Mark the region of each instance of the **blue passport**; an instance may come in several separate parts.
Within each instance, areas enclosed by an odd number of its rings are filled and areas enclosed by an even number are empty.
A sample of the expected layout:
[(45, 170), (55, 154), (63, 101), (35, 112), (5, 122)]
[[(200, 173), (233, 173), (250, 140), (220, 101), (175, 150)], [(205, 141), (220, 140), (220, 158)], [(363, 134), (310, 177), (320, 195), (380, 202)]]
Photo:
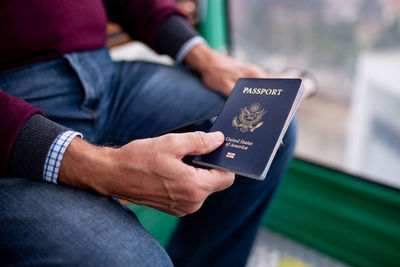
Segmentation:
[(196, 164), (217, 169), (226, 170), (244, 176), (260, 180), (266, 179), (265, 178), (275, 155), (282, 141), (284, 135), (296, 111), (304, 92), (300, 79), (272, 79), (250, 78), (239, 79), (212, 127), (209, 132), (220, 131), (224, 133), (225, 137), (225, 142), (220, 147), (208, 154), (196, 156), (193, 161)]

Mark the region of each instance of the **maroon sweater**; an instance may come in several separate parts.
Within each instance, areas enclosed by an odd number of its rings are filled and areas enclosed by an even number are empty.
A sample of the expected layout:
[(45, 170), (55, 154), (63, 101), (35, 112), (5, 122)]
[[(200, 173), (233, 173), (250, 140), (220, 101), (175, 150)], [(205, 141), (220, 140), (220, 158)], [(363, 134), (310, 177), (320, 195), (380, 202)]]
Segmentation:
[[(172, 0), (56, 0), (13, 0), (11, 1), (0, 1), (0, 73), (29, 64), (57, 57), (68, 52), (96, 49), (105, 45), (106, 37), (106, 23), (108, 18), (118, 23), (135, 39), (145, 42), (160, 53), (167, 53), (173, 56), (183, 43), (195, 35), (193, 29), (182, 19), (184, 15), (176, 8)], [(33, 123), (27, 123), (33, 114), (43, 114), (40, 110), (21, 100), (6, 94), (0, 90), (0, 176), (7, 174), (17, 175), (8, 171), (10, 154), (23, 153), (22, 157), (28, 157), (25, 162), (32, 162), (31, 158), (44, 157), (57, 132), (64, 129), (47, 122), (53, 130), (52, 136), (40, 131), (40, 124), (46, 123), (43, 119), (35, 119)], [(45, 145), (38, 143), (28, 143), (23, 139), (36, 140), (44, 140)], [(45, 151), (40, 155), (34, 155), (38, 151)], [(22, 148), (16, 149), (18, 143)], [(42, 158), (38, 164), (44, 163)], [(34, 148), (41, 145), (41, 149)]]
[(105, 7), (102, 0), (14, 0), (10, 1), (0, 1), (0, 34), (1, 38), (0, 47), (0, 71), (59, 56), (65, 53), (99, 48), (105, 45), (106, 33), (107, 12), (110, 19), (121, 24), (128, 33), (136, 39), (146, 43), (157, 50), (156, 43), (157, 31), (162, 23), (172, 15), (183, 15), (174, 5), (172, 0), (104, 0)]

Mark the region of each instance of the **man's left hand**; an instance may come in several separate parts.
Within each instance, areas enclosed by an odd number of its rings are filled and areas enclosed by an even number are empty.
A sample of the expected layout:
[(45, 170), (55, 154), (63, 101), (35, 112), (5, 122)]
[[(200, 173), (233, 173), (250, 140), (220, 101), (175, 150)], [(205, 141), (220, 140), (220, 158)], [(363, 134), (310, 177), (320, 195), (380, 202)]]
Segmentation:
[(207, 86), (225, 97), (229, 96), (235, 84), (240, 77), (265, 78), (269, 77), (268, 73), (264, 71), (260, 68), (254, 65), (242, 63), (230, 57), (220, 53), (212, 49), (206, 44), (199, 44), (192, 48), (192, 49), (186, 56), (184, 60), (185, 64), (192, 68), (200, 73), (203, 81)]

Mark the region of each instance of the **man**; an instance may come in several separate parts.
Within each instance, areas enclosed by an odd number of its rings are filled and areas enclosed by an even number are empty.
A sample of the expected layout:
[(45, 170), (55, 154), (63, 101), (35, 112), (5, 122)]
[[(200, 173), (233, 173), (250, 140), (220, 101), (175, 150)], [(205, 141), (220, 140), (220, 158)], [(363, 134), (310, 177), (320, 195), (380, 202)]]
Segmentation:
[[(223, 143), (223, 133), (202, 133), (171, 134), (153, 138), (159, 133), (171, 128), (217, 113), (239, 77), (264, 77), (268, 75), (255, 66), (243, 64), (210, 49), (188, 24), (183, 14), (168, 0), (84, 0), (37, 1), (15, 0), (0, 2), (1, 65), (0, 86), (1, 153), (0, 206), (1, 210), (0, 245), (0, 261), (5, 264), (60, 265), (88, 265), (171, 266), (171, 260), (177, 266), (244, 266), (263, 214), (293, 152), (294, 142), (294, 126), (290, 127), (284, 139), (285, 149), (277, 155), (265, 181), (261, 182), (239, 177), (224, 171), (201, 169), (184, 164), (181, 160), (184, 156), (208, 153)], [(113, 62), (104, 47), (107, 16), (122, 26), (133, 38), (143, 41), (160, 53), (167, 53), (178, 61), (178, 66), (171, 67), (142, 62)], [(177, 216), (183, 216), (166, 252), (140, 225), (135, 215), (107, 196), (115, 197), (150, 206)], [(95, 146), (90, 143), (113, 146)]]

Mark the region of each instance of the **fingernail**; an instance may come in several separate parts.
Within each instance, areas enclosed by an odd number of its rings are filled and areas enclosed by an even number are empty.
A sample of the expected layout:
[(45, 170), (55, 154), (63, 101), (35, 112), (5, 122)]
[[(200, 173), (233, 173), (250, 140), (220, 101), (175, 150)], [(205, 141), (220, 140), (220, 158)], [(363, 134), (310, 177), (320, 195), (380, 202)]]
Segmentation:
[(224, 141), (224, 136), (222, 132), (218, 131), (210, 133), (215, 140), (216, 142), (221, 143)]

